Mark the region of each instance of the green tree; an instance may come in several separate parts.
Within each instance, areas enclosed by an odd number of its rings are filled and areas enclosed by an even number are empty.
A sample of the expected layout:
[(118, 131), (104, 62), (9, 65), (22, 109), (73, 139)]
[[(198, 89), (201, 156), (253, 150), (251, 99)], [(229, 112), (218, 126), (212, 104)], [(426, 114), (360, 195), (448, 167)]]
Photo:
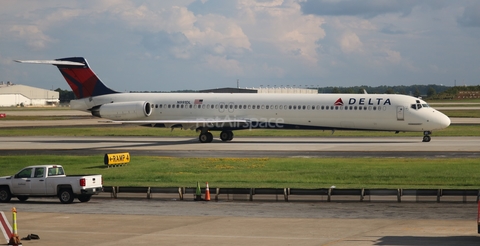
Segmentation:
[(427, 97), (430, 98), (435, 96), (436, 94), (436, 92), (434, 88), (430, 86), (431, 87), (428, 87), (427, 93)]

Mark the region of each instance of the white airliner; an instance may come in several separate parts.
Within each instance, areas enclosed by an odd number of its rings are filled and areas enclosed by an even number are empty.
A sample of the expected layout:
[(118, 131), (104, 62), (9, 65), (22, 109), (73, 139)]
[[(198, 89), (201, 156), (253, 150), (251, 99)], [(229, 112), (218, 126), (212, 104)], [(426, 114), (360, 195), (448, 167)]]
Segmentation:
[(89, 112), (95, 116), (117, 122), (147, 126), (190, 129), (199, 131), (199, 141), (203, 143), (212, 142), (213, 136), (210, 131), (221, 131), (220, 136), (221, 141), (229, 141), (233, 139), (233, 130), (258, 128), (339, 130), (367, 130), (403, 132), (423, 132), (423, 142), (429, 142), (432, 131), (447, 128), (450, 124), (450, 119), (442, 113), (430, 107), (425, 101), (411, 96), (388, 94), (263, 94), (201, 93), (121, 93), (108, 88), (95, 74), (83, 57), (71, 57), (52, 60), (16, 60), (21, 63), (49, 64), (57, 66), (78, 99), (71, 101), (71, 108)]

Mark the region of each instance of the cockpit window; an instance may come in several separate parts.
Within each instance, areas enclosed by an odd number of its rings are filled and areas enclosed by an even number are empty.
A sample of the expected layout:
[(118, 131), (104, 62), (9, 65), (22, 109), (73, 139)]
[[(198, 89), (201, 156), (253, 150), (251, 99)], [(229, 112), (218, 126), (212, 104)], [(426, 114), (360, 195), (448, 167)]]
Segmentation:
[(422, 104), (422, 106), (427, 108), (430, 107), (428, 104)]

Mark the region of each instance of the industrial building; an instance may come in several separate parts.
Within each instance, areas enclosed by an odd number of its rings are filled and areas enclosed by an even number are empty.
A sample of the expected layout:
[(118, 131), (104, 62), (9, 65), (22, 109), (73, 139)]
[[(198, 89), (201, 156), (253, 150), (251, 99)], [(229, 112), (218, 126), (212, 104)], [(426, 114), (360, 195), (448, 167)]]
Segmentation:
[(21, 85), (14, 84), (10, 82), (0, 82), (0, 107), (30, 106), (53, 106), (58, 105), (59, 101), (59, 92), (55, 91), (42, 89), (29, 86)]

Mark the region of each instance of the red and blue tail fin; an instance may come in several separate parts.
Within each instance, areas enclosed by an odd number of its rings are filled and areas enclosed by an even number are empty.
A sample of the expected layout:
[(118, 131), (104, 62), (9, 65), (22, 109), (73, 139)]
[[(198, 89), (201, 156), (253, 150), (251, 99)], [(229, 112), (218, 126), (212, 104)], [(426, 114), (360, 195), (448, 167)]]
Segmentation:
[(78, 99), (95, 96), (117, 93), (119, 93), (107, 87), (95, 74), (90, 68), (86, 60), (82, 57), (71, 57), (67, 58), (63, 58), (54, 60), (16, 60), (17, 62), (24, 63), (47, 64), (55, 65), (60, 71)]

